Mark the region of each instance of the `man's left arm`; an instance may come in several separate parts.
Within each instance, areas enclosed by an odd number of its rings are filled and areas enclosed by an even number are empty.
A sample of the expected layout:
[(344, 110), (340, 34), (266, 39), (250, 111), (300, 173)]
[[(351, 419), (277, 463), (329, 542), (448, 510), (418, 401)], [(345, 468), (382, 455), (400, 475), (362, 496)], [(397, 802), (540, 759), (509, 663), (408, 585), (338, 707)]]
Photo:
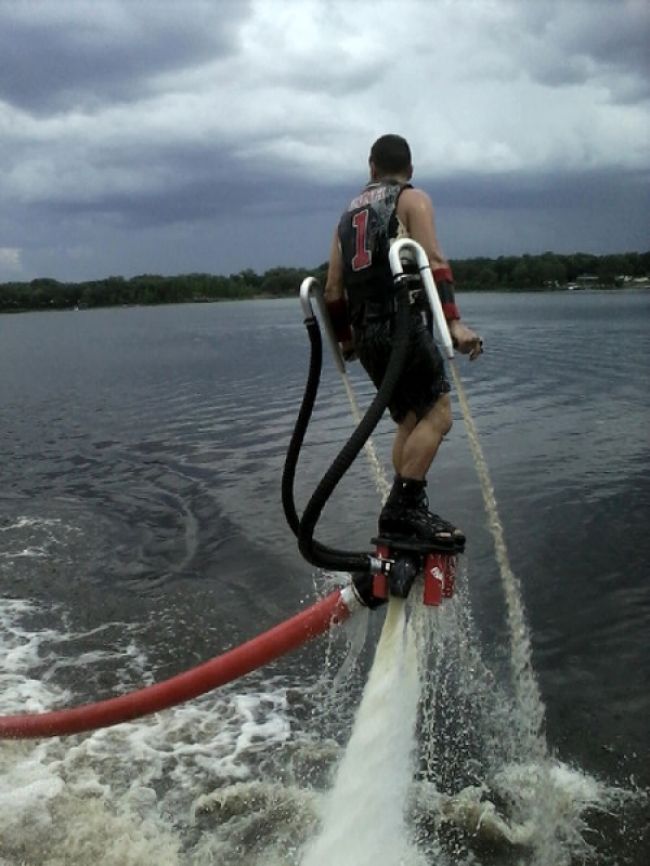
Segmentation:
[(343, 357), (347, 360), (352, 360), (354, 356), (354, 338), (349, 318), (349, 312), (343, 277), (343, 264), (338, 235), (338, 231), (335, 231), (331, 246), (327, 277), (324, 294), (325, 302), (336, 338), (340, 344)]

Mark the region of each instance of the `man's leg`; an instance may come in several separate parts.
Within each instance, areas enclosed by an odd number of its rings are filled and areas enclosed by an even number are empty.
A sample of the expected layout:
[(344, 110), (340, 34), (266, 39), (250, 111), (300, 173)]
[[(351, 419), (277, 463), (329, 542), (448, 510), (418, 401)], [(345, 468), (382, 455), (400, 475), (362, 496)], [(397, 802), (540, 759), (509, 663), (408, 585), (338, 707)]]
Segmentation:
[(393, 448), (393, 463), (396, 473), (402, 477), (420, 480), (424, 480), (433, 460), (444, 437), (452, 427), (452, 412), (449, 394), (442, 394), (426, 415), (418, 422), (414, 413), (410, 412), (399, 425), (395, 437)]
[(450, 524), (428, 511), (428, 502), (425, 491), (426, 483), (425, 478), (442, 440), (452, 425), (451, 401), (448, 394), (442, 394), (425, 416), (418, 422), (414, 413), (410, 412), (398, 426), (393, 447), (393, 461), (396, 473), (395, 482), (380, 517), (379, 526), (380, 533), (415, 534), (420, 538), (443, 543), (456, 544), (464, 542), (464, 535)]
[(404, 419), (398, 424), (394, 439), (392, 453), (392, 461), (394, 470), (396, 474), (400, 474), (403, 450), (406, 442), (413, 431), (417, 423), (417, 419), (415, 413), (410, 411)]

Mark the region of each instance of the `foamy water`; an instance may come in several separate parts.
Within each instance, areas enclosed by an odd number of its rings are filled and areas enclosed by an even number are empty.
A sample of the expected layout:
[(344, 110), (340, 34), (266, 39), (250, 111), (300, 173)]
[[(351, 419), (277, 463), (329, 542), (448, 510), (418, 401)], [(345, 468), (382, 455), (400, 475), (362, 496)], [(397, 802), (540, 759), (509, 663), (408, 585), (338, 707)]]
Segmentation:
[[(334, 652), (335, 639), (320, 645), (325, 652), (323, 677), (318, 681), (298, 675), (295, 684), (271, 675), (250, 677), (191, 702), (144, 719), (79, 736), (38, 741), (0, 741), (0, 864), (39, 866), (124, 866), (230, 864), (265, 863), (289, 845), (297, 853), (317, 822), (316, 804), (340, 751), (318, 720), (331, 715), (328, 700), (338, 700), (333, 678), (340, 672), (341, 651)], [(64, 608), (46, 609), (24, 599), (1, 599), (0, 604), (0, 714), (44, 711), (81, 702), (75, 687), (60, 687), (61, 673), (83, 682), (85, 669), (103, 665), (118, 673), (117, 694), (152, 680), (147, 654), (133, 625), (113, 623), (99, 629), (110, 637), (104, 650), (74, 655), (82, 634), (69, 629)], [(360, 631), (354, 626), (339, 630), (338, 641), (358, 649)], [(297, 720), (306, 714), (314, 720), (315, 730)], [(352, 658), (343, 667), (354, 670)], [(46, 529), (33, 522), (38, 534)]]

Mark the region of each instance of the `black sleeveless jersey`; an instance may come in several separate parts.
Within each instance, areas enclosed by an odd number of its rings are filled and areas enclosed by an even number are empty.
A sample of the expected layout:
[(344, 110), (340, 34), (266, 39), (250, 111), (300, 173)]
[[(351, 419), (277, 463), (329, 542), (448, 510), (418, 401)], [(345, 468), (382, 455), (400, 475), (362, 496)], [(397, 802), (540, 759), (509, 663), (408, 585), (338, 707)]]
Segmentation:
[(366, 300), (384, 300), (393, 294), (393, 280), (388, 257), (391, 240), (397, 236), (398, 222), (396, 210), (399, 197), (404, 188), (411, 188), (411, 184), (390, 180), (370, 183), (350, 204), (339, 220), (338, 235), (342, 254), (344, 283), (352, 308)]

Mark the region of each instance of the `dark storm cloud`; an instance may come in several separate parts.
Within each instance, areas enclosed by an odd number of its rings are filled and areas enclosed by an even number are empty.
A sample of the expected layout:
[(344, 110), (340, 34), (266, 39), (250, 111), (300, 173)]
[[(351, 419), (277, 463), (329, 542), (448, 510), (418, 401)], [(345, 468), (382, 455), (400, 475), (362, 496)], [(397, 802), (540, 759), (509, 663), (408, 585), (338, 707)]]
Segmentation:
[(550, 250), (557, 253), (642, 251), (650, 247), (650, 172), (643, 170), (618, 171), (610, 168), (579, 172), (557, 171), (542, 173), (523, 173), (508, 177), (469, 177), (464, 175), (433, 184), (428, 189), (437, 207), (439, 233), (446, 253), (454, 258), (541, 253)]
[[(197, 146), (169, 147), (157, 152), (154, 165), (148, 149), (131, 153), (131, 165), (144, 171), (158, 168), (169, 182), (151, 189), (103, 191), (99, 199), (87, 198), (81, 186), (76, 197), (71, 189), (63, 199), (44, 200), (39, 207), (44, 214), (60, 215), (93, 214), (112, 215), (114, 220), (128, 229), (168, 225), (175, 223), (274, 215), (277, 219), (290, 214), (312, 215), (325, 209), (335, 216), (365, 179), (365, 166), (360, 165), (357, 180), (346, 183), (325, 176), (318, 181), (297, 175), (286, 168), (238, 158), (227, 147)], [(622, 170), (611, 167), (570, 170), (561, 167), (555, 170), (481, 173), (465, 171), (441, 177), (418, 176), (417, 183), (430, 194), (437, 209), (464, 208), (511, 211), (524, 208), (547, 210), (581, 207), (611, 210), (629, 199), (636, 202), (635, 209), (646, 200), (650, 226), (650, 171), (633, 169)]]
[(11, 4), (0, 6), (0, 99), (25, 111), (50, 114), (72, 109), (91, 109), (107, 102), (134, 100), (153, 90), (156, 76), (226, 56), (235, 49), (237, 23), (249, 12), (247, 0), (222, 0), (216, 7), (212, 4), (194, 5), (188, 14), (182, 4), (158, 4), (155, 17), (147, 14), (148, 4), (118, 2), (91, 4), (81, 2), (62, 4), (34, 2), (30, 13), (29, 4)]
[[(176, 223), (237, 218), (247, 214), (253, 217), (262, 213), (280, 216), (311, 211), (314, 198), (307, 193), (312, 186), (282, 172), (265, 173), (260, 169), (247, 167), (244, 172), (242, 164), (228, 154), (203, 154), (202, 167), (197, 166), (197, 153), (193, 152), (194, 170), (191, 176), (177, 174), (178, 180), (158, 189), (129, 192), (120, 191), (103, 193), (100, 201), (69, 197), (64, 200), (43, 203), (42, 212), (57, 216), (94, 213), (108, 215), (128, 229), (162, 226)], [(337, 200), (330, 187), (313, 187), (317, 190), (318, 210), (325, 201), (332, 204)], [(168, 165), (169, 177), (174, 177), (174, 169)], [(178, 165), (185, 165), (185, 158), (180, 158)]]
[[(129, 145), (128, 159), (130, 172), (141, 178), (154, 177), (154, 183), (122, 187), (103, 182), (97, 193), (90, 192), (84, 182), (67, 186), (54, 196), (51, 190), (33, 193), (41, 219), (48, 220), (77, 215), (110, 217), (114, 225), (121, 225), (127, 230), (169, 225), (179, 222), (227, 219), (244, 215), (272, 214), (278, 216), (342, 205), (344, 199), (327, 179), (319, 183), (314, 183), (267, 159), (238, 156), (231, 148), (217, 142), (184, 141), (154, 148), (147, 141), (138, 139)], [(77, 172), (91, 171), (94, 165), (101, 164), (106, 174), (114, 163), (117, 170), (125, 154), (101, 149), (88, 155), (88, 165), (77, 164)], [(256, 139), (252, 135), (249, 144)]]
[(639, 201), (647, 200), (650, 215), (650, 172), (642, 170), (615, 170), (611, 168), (570, 171), (559, 169), (549, 172), (480, 175), (467, 173), (454, 178), (448, 178), (432, 183), (429, 191), (439, 206), (512, 209), (523, 208), (557, 209), (579, 206), (587, 208), (611, 208), (627, 197), (633, 197)]
[[(45, 206), (25, 217), (25, 225), (13, 227), (30, 237), (24, 256), (41, 263), (41, 271), (63, 276), (52, 263), (65, 260), (67, 273), (79, 278), (89, 274), (157, 272), (210, 271), (229, 274), (250, 267), (260, 270), (277, 265), (314, 266), (326, 260), (331, 235), (341, 209), (366, 179), (361, 171), (356, 182), (331, 184), (284, 175), (238, 171), (239, 166), (222, 155), (217, 161), (221, 169), (212, 176), (206, 160), (204, 177), (199, 183), (187, 182), (165, 192), (105, 196), (101, 207), (78, 200)], [(448, 256), (456, 258), (537, 253), (551, 249), (558, 253), (639, 250), (647, 248), (647, 227), (650, 223), (650, 180), (647, 173), (604, 170), (576, 174), (555, 172), (499, 177), (457, 175), (441, 179), (419, 181), (435, 202), (439, 237)]]

